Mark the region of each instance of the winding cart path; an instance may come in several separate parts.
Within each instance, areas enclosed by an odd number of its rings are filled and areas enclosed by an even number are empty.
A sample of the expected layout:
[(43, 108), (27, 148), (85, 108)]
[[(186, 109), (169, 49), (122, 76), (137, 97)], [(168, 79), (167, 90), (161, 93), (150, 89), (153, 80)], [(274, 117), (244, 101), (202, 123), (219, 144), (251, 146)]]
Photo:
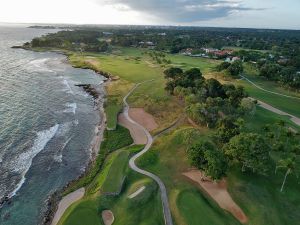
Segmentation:
[[(129, 117), (129, 106), (127, 102), (128, 97), (134, 92), (136, 88), (145, 82), (141, 83), (139, 83), (135, 85), (133, 89), (123, 98), (123, 101), (125, 106), (123, 112), (124, 115), (126, 119), (127, 120), (131, 123), (140, 128), (144, 133), (147, 138), (147, 142), (143, 150), (135, 155), (130, 159), (129, 164), (130, 168), (139, 173), (149, 177), (156, 181), (156, 182), (159, 186), (161, 194), (161, 198), (162, 202), (164, 216), (165, 222), (166, 225), (173, 225), (173, 223), (170, 209), (169, 205), (167, 192), (166, 188), (164, 184), (159, 177), (147, 171), (143, 170), (136, 166), (135, 161), (144, 154), (150, 149), (153, 143), (153, 138), (146, 128), (142, 126)], [(150, 81), (145, 81), (148, 82)]]

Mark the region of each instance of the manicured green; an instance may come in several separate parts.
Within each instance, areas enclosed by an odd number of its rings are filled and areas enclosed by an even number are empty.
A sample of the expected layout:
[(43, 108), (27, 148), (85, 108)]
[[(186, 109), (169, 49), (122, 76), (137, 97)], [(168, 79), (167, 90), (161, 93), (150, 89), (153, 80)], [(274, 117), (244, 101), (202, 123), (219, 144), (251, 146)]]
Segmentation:
[(96, 199), (86, 199), (74, 204), (69, 208), (68, 208), (66, 212), (60, 220), (58, 224), (59, 225), (83, 225), (81, 224), (88, 225), (103, 225), (102, 219), (101, 218), (101, 214), (99, 213), (97, 205), (98, 205), (98, 200)]
[(125, 174), (127, 167), (129, 157), (129, 153), (130, 152), (122, 150), (124, 151), (121, 151), (113, 162), (110, 168), (109, 172), (101, 189), (102, 192), (107, 193), (119, 193), (120, 190), (126, 177)]
[[(130, 171), (126, 183), (127, 184), (122, 192), (120, 196), (116, 197), (110, 196), (101, 196), (100, 201), (99, 210), (109, 209), (113, 211), (115, 218), (114, 225), (130, 225), (134, 224), (151, 225), (163, 225), (164, 221), (162, 213), (162, 209), (159, 191), (158, 190), (157, 184), (153, 181), (140, 175), (139, 175), (132, 171)], [(138, 195), (134, 198), (130, 199), (127, 197), (132, 193), (132, 189), (138, 186), (145, 186), (145, 190)]]
[(169, 58), (172, 62), (172, 66), (182, 68), (183, 70), (187, 70), (193, 68), (199, 68), (202, 72), (206, 73), (211, 71), (215, 66), (219, 64), (219, 61), (203, 58), (198, 57), (200, 58), (186, 56), (178, 54), (174, 55), (168, 55), (167, 58)]
[(129, 130), (119, 125), (118, 125), (116, 129), (116, 130), (111, 131), (105, 130), (104, 133), (104, 140), (102, 141), (99, 153), (94, 163), (81, 178), (76, 180), (72, 183), (70, 185), (64, 192), (63, 194), (65, 195), (70, 193), (82, 187), (86, 186), (92, 182), (93, 180), (101, 170), (104, 162), (109, 153), (110, 153), (118, 149), (128, 146), (133, 143), (133, 140), (130, 134)]
[[(141, 145), (135, 145), (133, 146), (129, 146), (113, 152), (107, 157), (104, 165), (91, 184), (87, 187), (85, 197), (80, 201), (75, 203), (69, 208), (67, 210), (61, 219), (59, 224), (96, 224), (103, 224), (101, 217), (102, 210), (109, 209), (113, 211), (115, 218), (114, 224), (139, 224), (139, 220), (144, 222), (141, 224), (149, 225), (156, 224), (163, 225), (163, 221), (161, 203), (158, 188), (155, 182), (130, 170), (128, 166), (129, 156), (138, 152), (145, 146)], [(132, 200), (127, 197), (140, 186), (145, 186), (146, 188), (142, 193)], [(122, 191), (119, 196), (108, 196), (103, 193), (108, 192), (118, 192), (122, 183), (123, 185)], [(123, 184), (122, 181), (126, 175), (126, 182)]]

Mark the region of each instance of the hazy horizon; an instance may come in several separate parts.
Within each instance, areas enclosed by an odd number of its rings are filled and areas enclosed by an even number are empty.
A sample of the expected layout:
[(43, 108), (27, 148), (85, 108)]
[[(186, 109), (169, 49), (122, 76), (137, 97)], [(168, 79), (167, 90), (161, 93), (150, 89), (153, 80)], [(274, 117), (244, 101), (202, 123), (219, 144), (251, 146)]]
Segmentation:
[(279, 0), (267, 0), (263, 1), (255, 0), (150, 0), (84, 0), (46, 0), (42, 2), (37, 0), (27, 0), (23, 1), (17, 0), (3, 0), (0, 4), (0, 23), (33, 24), (67, 24), (90, 25), (150, 25), (157, 26), (161, 25), (170, 26), (188, 26), (211, 27), (246, 28), (279, 29), (300, 29), (300, 15), (297, 11), (300, 7), (300, 1), (294, 0), (287, 0), (283, 2)]

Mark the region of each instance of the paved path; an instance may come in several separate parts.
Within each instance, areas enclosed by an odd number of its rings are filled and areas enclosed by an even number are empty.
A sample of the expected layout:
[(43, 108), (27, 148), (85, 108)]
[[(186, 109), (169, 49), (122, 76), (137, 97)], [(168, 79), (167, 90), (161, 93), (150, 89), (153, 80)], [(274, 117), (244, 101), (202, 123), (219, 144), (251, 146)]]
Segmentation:
[[(257, 100), (259, 106), (266, 109), (279, 115), (288, 116), (289, 116), (291, 121), (297, 125), (300, 126), (300, 118), (297, 117), (291, 114), (285, 112), (279, 109), (272, 106), (271, 105), (259, 100)], [(300, 98), (295, 96), (291, 96), (283, 94), (280, 93), (267, 90), (259, 86), (252, 81), (247, 78), (244, 76), (240, 75), (242, 79), (246, 80), (248, 82), (257, 88), (265, 92), (288, 98), (300, 100)], [(252, 99), (254, 99), (253, 97)]]
[(289, 98), (294, 99), (300, 100), (300, 97), (292, 96), (287, 95), (276, 92), (270, 91), (263, 88), (259, 86), (252, 81), (247, 78), (247, 77), (240, 75), (240, 77), (248, 82), (257, 88), (265, 92), (266, 92), (277, 95)]
[(164, 216), (165, 222), (166, 225), (173, 225), (173, 223), (171, 213), (169, 206), (168, 197), (165, 185), (164, 184), (159, 177), (147, 171), (143, 170), (136, 166), (135, 161), (137, 159), (147, 152), (151, 147), (153, 143), (153, 139), (151, 135), (147, 130), (147, 129), (142, 126), (130, 118), (129, 113), (129, 106), (127, 102), (127, 99), (132, 93), (136, 88), (145, 82), (137, 84), (136, 84), (134, 88), (123, 98), (124, 105), (125, 105), (123, 113), (124, 113), (126, 119), (133, 124), (134, 124), (142, 129), (145, 134), (147, 138), (147, 143), (143, 150), (137, 154), (132, 157), (129, 162), (129, 166), (135, 171), (139, 173), (147, 176), (151, 178), (156, 181), (156, 182), (159, 186), (161, 194), (161, 198), (162, 202)]
[(270, 111), (279, 115), (285, 116), (289, 116), (291, 121), (295, 124), (299, 126), (300, 126), (300, 118), (299, 118), (295, 116), (280, 110), (266, 103), (259, 100), (257, 100), (259, 106)]

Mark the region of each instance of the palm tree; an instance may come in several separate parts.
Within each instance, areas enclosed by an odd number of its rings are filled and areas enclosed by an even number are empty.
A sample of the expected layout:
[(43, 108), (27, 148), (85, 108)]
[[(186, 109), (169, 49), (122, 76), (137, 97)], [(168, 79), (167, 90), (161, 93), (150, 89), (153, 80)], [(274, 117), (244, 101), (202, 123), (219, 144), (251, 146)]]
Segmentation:
[(281, 160), (279, 160), (278, 164), (280, 165), (276, 166), (275, 174), (278, 168), (286, 168), (287, 170), (285, 174), (284, 178), (280, 191), (281, 192), (283, 191), (286, 181), (288, 175), (294, 172), (294, 171), (296, 167), (296, 163), (295, 159), (297, 158), (294, 157), (289, 157), (289, 158)]

